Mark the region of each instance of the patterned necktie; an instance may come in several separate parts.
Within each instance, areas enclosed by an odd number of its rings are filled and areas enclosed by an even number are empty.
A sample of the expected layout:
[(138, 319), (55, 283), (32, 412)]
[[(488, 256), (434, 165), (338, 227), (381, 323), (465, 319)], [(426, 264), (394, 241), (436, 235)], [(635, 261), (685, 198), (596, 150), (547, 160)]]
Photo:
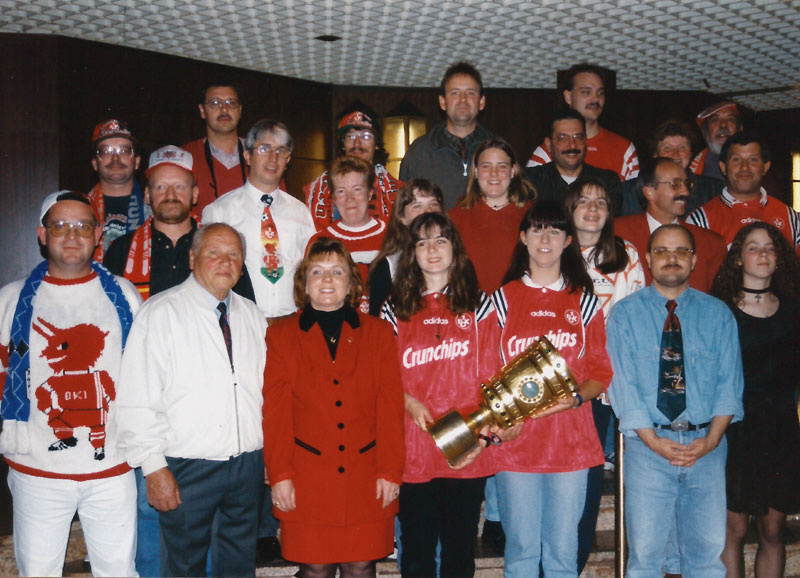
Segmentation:
[(265, 249), (261, 271), (262, 275), (273, 284), (277, 282), (281, 277), (283, 273), (283, 269), (280, 258), (278, 232), (274, 221), (272, 217), (270, 207), (273, 201), (273, 196), (265, 193), (261, 198), (264, 207), (261, 219), (261, 237), (262, 243)]
[(672, 422), (683, 412), (686, 406), (685, 397), (685, 377), (681, 325), (674, 311), (678, 304), (673, 300), (669, 300), (666, 304), (668, 312), (662, 332), (657, 404), (658, 409)]
[(220, 312), (219, 323), (223, 336), (232, 368), (233, 367), (232, 350), (232, 343), (231, 332), (227, 317), (227, 308), (225, 302), (220, 302), (217, 307), (218, 311)]

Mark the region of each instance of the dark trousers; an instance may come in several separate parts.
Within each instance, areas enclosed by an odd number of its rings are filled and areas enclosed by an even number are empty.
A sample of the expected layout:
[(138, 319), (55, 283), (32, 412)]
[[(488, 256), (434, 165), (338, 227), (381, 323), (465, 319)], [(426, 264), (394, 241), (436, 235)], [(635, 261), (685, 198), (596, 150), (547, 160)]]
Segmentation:
[(475, 572), (474, 548), (486, 478), (464, 479), (437, 478), (425, 483), (403, 483), (400, 490), (399, 503), (399, 516), (401, 527), (401, 575), (405, 578), (428, 578), (436, 576), (436, 554), (437, 542), (441, 541), (441, 578), (473, 577)]
[[(597, 521), (602, 494), (603, 476), (603, 465), (590, 468), (588, 475), (586, 500), (583, 513), (578, 528), (578, 575), (582, 572), (588, 560), (594, 542)], [(601, 403), (599, 399), (592, 399), (592, 407), (594, 422), (602, 445), (606, 437), (611, 415), (611, 407)]]
[(175, 477), (179, 488), (182, 504), (175, 510), (160, 513), (159, 517), (166, 554), (165, 576), (206, 576), (206, 557), (211, 544), (212, 526), (216, 515), (218, 539), (212, 562), (213, 576), (253, 576), (255, 571), (257, 530), (264, 488), (263, 451), (257, 450), (223, 461), (193, 459), (167, 458), (168, 468)]

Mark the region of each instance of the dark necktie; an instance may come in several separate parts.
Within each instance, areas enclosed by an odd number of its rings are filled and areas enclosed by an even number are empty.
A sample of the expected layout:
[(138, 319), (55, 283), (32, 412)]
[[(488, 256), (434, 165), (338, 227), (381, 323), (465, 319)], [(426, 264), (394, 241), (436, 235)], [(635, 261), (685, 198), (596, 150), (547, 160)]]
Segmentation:
[(685, 397), (685, 377), (681, 326), (675, 311), (677, 304), (674, 300), (669, 300), (666, 304), (668, 313), (662, 332), (657, 404), (658, 409), (672, 422), (683, 412), (686, 406)]
[(219, 323), (225, 342), (231, 366), (233, 368), (232, 349), (232, 341), (230, 328), (227, 317), (227, 308), (225, 302), (220, 302), (217, 307), (220, 313)]

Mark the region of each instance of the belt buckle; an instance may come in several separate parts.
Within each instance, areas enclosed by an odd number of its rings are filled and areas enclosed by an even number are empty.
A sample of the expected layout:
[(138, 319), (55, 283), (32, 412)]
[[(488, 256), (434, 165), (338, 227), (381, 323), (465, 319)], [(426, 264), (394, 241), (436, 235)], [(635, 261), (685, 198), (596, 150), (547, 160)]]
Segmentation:
[(688, 420), (680, 418), (676, 418), (671, 424), (670, 428), (671, 426), (672, 431), (676, 431), (681, 432), (689, 430), (689, 424)]

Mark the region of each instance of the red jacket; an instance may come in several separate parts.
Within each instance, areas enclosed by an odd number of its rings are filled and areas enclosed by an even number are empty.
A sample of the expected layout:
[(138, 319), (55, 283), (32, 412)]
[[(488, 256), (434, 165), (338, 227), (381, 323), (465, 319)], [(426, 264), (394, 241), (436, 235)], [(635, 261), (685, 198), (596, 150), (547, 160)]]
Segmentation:
[(214, 165), (214, 173), (218, 190), (214, 192), (213, 181), (205, 153), (205, 137), (185, 144), (182, 148), (193, 155), (193, 167), (192, 172), (199, 190), (198, 202), (194, 209), (195, 214), (200, 216), (204, 207), (226, 193), (244, 185), (244, 180), (242, 176), (242, 167), (246, 176), (249, 172), (247, 166), (237, 165), (229, 169), (212, 157)]
[(299, 327), (300, 314), (296, 314), (269, 327), (266, 338), (267, 346), (264, 391), (264, 443), (265, 461), (271, 485), (290, 478), (294, 482), (297, 508), (292, 512), (273, 511), (278, 518), (315, 524), (346, 525), (362, 524), (393, 516), (397, 513), (397, 500), (384, 509), (376, 498), (376, 479), (381, 478), (397, 483), (401, 482), (405, 453), (403, 432), (404, 400), (393, 334), (388, 323), (369, 316), (358, 315), (360, 325), (353, 329), (346, 320), (342, 326), (335, 363), (331, 359), (323, 334), (315, 322), (307, 332)]
[[(725, 241), (721, 236), (708, 230), (683, 222), (679, 224), (685, 226), (694, 236), (696, 245), (696, 265), (689, 278), (689, 284), (693, 288), (706, 293), (710, 290), (714, 278), (720, 267), (727, 253)], [(651, 284), (652, 277), (646, 261), (647, 247), (650, 234), (646, 212), (641, 214), (626, 216), (614, 220), (614, 229), (616, 235), (632, 243), (641, 257), (647, 286)]]

